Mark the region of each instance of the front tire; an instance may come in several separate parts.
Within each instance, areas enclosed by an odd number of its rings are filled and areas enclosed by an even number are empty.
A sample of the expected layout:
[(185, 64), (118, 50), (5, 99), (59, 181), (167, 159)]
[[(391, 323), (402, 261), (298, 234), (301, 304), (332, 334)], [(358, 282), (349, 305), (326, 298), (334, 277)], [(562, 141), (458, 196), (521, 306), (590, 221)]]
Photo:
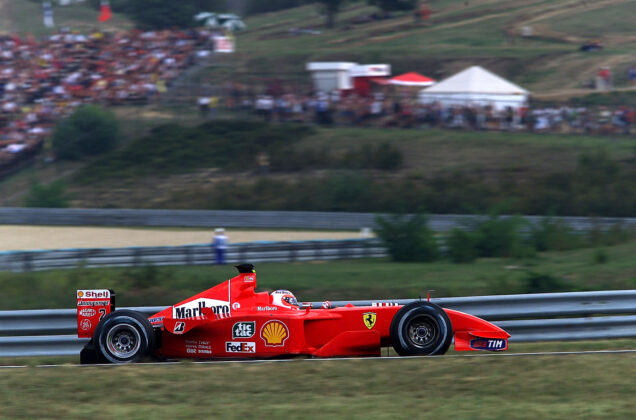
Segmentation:
[(390, 335), (393, 347), (400, 356), (418, 355), (438, 355), (446, 353), (451, 343), (453, 334), (451, 322), (442, 308), (430, 302), (417, 301), (406, 305), (397, 312), (392, 321), (390, 328)]
[(145, 316), (137, 312), (129, 310), (117, 310), (104, 317), (96, 329), (94, 337), (97, 342), (95, 347), (97, 351), (104, 360), (116, 364), (137, 362), (154, 352), (156, 345), (156, 339), (152, 326)]

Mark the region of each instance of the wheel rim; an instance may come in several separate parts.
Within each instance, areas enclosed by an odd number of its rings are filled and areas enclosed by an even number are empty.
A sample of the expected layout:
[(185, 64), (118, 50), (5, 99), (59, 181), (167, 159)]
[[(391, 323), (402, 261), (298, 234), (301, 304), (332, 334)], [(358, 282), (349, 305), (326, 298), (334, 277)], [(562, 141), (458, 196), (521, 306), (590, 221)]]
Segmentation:
[(120, 324), (111, 328), (108, 332), (106, 339), (107, 348), (112, 355), (118, 358), (123, 359), (129, 358), (135, 355), (141, 346), (141, 337), (136, 328), (129, 324)]
[(421, 348), (425, 348), (436, 342), (440, 334), (438, 326), (434, 319), (426, 315), (422, 315), (412, 319), (406, 326), (407, 336), (412, 344), (416, 347)]

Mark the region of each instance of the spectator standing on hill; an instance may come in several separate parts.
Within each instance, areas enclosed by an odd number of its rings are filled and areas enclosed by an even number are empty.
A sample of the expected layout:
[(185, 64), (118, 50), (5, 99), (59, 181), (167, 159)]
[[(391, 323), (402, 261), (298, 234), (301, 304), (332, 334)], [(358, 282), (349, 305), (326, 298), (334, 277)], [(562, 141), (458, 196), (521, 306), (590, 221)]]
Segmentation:
[(217, 117), (219, 104), (219, 99), (217, 96), (213, 96), (209, 98), (209, 116), (213, 119)]
[(610, 68), (606, 66), (604, 66), (599, 69), (597, 76), (597, 90), (608, 90), (612, 88), (612, 76)]
[(628, 69), (628, 77), (632, 85), (632, 86), (636, 86), (636, 64)]
[(228, 239), (223, 228), (215, 228), (215, 233), (212, 244), (215, 254), (215, 261), (217, 265), (221, 265), (225, 264), (225, 257), (227, 246)]
[(203, 96), (198, 98), (198, 103), (201, 116), (202, 117), (207, 117), (209, 112), (210, 98), (206, 96)]

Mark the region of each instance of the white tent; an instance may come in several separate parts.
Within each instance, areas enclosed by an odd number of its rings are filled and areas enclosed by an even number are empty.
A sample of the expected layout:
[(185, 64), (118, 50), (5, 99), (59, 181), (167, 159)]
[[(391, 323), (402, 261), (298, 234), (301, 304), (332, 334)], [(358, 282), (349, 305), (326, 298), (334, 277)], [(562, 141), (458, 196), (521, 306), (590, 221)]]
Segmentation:
[(472, 66), (431, 86), (420, 91), (419, 99), (420, 103), (430, 103), (437, 102), (444, 106), (457, 105), (491, 105), (498, 110), (509, 106), (515, 109), (526, 105), (529, 93), (528, 91), (498, 76), (479, 66)]

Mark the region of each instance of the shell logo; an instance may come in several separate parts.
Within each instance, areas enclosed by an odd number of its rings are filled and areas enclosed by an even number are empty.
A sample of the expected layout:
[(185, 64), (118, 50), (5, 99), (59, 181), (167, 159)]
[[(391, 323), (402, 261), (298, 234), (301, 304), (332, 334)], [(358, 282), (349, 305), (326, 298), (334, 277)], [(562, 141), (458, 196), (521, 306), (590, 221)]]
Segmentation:
[(282, 322), (278, 320), (272, 320), (265, 323), (261, 329), (260, 336), (264, 341), (265, 345), (271, 347), (284, 346), (285, 342), (289, 336), (289, 331), (287, 326)]
[(83, 291), (78, 291), (78, 297), (81, 298), (85, 295), (84, 294)]

